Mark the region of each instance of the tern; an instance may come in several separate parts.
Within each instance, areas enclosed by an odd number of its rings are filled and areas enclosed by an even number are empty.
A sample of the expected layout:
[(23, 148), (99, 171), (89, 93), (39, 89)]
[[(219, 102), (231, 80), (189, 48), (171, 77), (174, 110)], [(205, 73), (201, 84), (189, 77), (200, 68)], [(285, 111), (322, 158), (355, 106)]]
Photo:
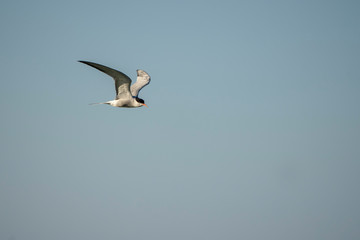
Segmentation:
[(144, 100), (138, 97), (140, 90), (144, 87), (150, 83), (151, 79), (149, 75), (145, 71), (138, 69), (137, 72), (137, 80), (132, 86), (131, 84), (132, 80), (125, 74), (121, 72), (116, 70), (96, 63), (85, 61), (78, 61), (88, 65), (95, 68), (100, 71), (101, 71), (110, 76), (114, 79), (115, 83), (116, 96), (114, 100), (106, 101), (108, 102), (96, 103), (97, 104), (107, 104), (116, 107), (133, 108), (145, 106), (148, 107), (145, 103)]

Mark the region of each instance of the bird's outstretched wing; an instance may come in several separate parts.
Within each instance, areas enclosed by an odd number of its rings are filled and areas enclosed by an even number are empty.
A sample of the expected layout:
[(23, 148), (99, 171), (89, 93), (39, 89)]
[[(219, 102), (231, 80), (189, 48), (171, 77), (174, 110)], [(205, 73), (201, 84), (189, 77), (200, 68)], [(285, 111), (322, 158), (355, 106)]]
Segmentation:
[(103, 72), (112, 77), (115, 81), (116, 99), (127, 99), (132, 98), (132, 96), (130, 90), (131, 79), (128, 76), (121, 72), (116, 70), (96, 63), (85, 61), (78, 61), (85, 64), (86, 64), (99, 70)]
[(132, 96), (137, 97), (138, 97), (139, 91), (144, 87), (150, 83), (151, 79), (151, 78), (145, 71), (141, 70), (137, 70), (137, 80), (131, 87), (131, 92)]

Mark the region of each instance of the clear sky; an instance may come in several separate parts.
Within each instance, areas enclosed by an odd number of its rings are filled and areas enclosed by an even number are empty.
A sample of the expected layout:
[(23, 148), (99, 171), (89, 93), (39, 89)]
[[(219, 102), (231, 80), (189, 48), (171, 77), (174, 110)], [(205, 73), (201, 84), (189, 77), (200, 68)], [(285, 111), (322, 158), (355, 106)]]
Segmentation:
[[(0, 6), (0, 101), (0, 240), (91, 240), (106, 239), (139, 240), (192, 240), (254, 240), (261, 239), (279, 240), (360, 239), (360, 45), (360, 2), (347, 0), (337, 1), (264, 1), (135, 1), (5, 1)], [(137, 69), (143, 69), (151, 75), (152, 81), (140, 94), (150, 108), (122, 109), (101, 105), (89, 106), (88, 103), (112, 100), (115, 95), (113, 79), (77, 60), (92, 61), (118, 69), (135, 79)]]

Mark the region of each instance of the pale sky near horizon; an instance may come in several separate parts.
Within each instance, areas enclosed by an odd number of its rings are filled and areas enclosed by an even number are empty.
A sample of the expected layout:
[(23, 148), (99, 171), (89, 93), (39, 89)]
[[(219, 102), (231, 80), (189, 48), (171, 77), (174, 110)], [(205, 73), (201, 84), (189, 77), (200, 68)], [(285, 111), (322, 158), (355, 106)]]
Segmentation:
[[(358, 1), (136, 1), (2, 1), (0, 9), (1, 116), (0, 133), (0, 240), (95, 240), (99, 239), (200, 240), (237, 239), (251, 240), (264, 239), (277, 240), (360, 239), (360, 107), (360, 18)], [(105, 74), (78, 62), (78, 60), (91, 61), (119, 69), (135, 80), (137, 69), (143, 69), (151, 75), (153, 81), (139, 93), (150, 108), (122, 109), (102, 105), (88, 106), (89, 103), (112, 100), (115, 95), (113, 80)]]

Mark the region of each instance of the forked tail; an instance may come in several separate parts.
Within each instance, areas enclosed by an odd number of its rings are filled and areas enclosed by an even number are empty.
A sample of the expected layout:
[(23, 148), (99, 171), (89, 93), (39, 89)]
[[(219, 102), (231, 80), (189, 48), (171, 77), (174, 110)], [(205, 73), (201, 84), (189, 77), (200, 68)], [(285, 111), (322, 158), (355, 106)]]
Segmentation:
[(111, 104), (107, 102), (102, 102), (100, 103), (91, 103), (88, 105), (93, 105), (106, 104)]

